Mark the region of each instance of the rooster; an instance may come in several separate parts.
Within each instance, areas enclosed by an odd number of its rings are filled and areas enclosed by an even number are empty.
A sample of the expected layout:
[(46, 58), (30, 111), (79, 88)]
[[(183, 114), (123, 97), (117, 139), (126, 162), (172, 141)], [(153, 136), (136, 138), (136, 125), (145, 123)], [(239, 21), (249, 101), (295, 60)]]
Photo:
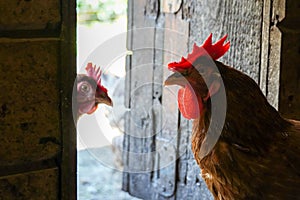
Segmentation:
[(165, 81), (165, 85), (177, 85), (181, 87), (178, 92), (178, 106), (183, 116), (188, 119), (194, 119), (192, 133), (192, 150), (196, 161), (200, 168), (202, 176), (215, 199), (223, 200), (246, 199), (300, 199), (300, 121), (285, 119), (269, 103), (254, 80), (232, 67), (227, 66), (217, 60), (229, 50), (230, 42), (225, 43), (226, 35), (216, 43), (212, 45), (212, 33), (200, 47), (194, 43), (193, 52), (179, 62), (168, 63), (168, 68), (173, 72)]
[(77, 92), (77, 120), (84, 114), (92, 114), (97, 109), (98, 105), (98, 104), (102, 103), (110, 106), (114, 105), (111, 99), (108, 95), (108, 91), (105, 87), (101, 85), (101, 70), (100, 68), (96, 68), (92, 63), (88, 63), (86, 67), (87, 74), (78, 74), (77, 77), (77, 88), (76, 86)]

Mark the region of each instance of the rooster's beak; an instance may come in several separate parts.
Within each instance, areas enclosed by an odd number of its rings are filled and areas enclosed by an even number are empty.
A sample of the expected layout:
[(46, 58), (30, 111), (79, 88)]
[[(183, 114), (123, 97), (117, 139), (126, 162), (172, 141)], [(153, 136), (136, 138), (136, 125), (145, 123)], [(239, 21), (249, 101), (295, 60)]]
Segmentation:
[(184, 76), (177, 72), (174, 73), (167, 78), (164, 83), (164, 86), (174, 85), (185, 86), (188, 82), (188, 81)]

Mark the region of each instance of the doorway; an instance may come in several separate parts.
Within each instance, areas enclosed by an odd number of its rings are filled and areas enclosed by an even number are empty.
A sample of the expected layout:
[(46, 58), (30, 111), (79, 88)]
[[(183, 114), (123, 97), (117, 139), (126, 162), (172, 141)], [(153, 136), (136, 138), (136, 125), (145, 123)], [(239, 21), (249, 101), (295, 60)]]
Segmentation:
[(122, 135), (124, 128), (124, 121), (123, 117), (126, 110), (124, 106), (124, 90), (125, 70), (126, 44), (127, 16), (127, 0), (77, 0), (77, 73), (82, 74), (86, 73), (85, 68), (87, 63), (91, 62), (102, 70), (101, 83), (104, 87), (108, 89), (108, 94), (112, 99), (114, 106), (113, 108), (103, 105), (99, 105), (97, 110), (92, 114), (82, 116), (78, 122), (77, 127), (77, 196), (79, 200), (98, 199), (134, 199), (121, 190), (122, 184), (122, 162), (120, 149), (122, 148)]

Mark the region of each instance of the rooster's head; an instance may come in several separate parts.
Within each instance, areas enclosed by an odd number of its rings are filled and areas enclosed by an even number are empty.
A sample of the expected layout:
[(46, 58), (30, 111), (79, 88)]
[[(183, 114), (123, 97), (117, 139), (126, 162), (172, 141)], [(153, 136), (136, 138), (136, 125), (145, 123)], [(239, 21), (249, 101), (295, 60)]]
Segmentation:
[(198, 46), (194, 44), (192, 53), (188, 54), (187, 58), (182, 57), (181, 62), (174, 62), (168, 64), (168, 69), (174, 72), (173, 74), (169, 76), (165, 82), (165, 85), (178, 85), (182, 87), (178, 93), (178, 105), (181, 112), (185, 118), (190, 119), (195, 119), (199, 117), (201, 112), (203, 109), (205, 104), (209, 98), (219, 90), (221, 84), (220, 83), (221, 79), (220, 74), (217, 69), (215, 61), (222, 56), (229, 50), (230, 42), (224, 43), (227, 37), (227, 34), (221, 39), (214, 44), (212, 44), (212, 35), (211, 33), (202, 46)]

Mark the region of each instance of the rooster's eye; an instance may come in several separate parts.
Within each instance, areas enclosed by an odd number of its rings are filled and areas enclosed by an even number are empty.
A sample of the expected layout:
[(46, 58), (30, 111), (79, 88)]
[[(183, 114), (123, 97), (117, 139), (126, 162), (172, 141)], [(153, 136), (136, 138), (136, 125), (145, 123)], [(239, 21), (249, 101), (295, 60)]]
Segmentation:
[(90, 88), (87, 84), (83, 84), (80, 86), (80, 90), (85, 93), (89, 92)]

